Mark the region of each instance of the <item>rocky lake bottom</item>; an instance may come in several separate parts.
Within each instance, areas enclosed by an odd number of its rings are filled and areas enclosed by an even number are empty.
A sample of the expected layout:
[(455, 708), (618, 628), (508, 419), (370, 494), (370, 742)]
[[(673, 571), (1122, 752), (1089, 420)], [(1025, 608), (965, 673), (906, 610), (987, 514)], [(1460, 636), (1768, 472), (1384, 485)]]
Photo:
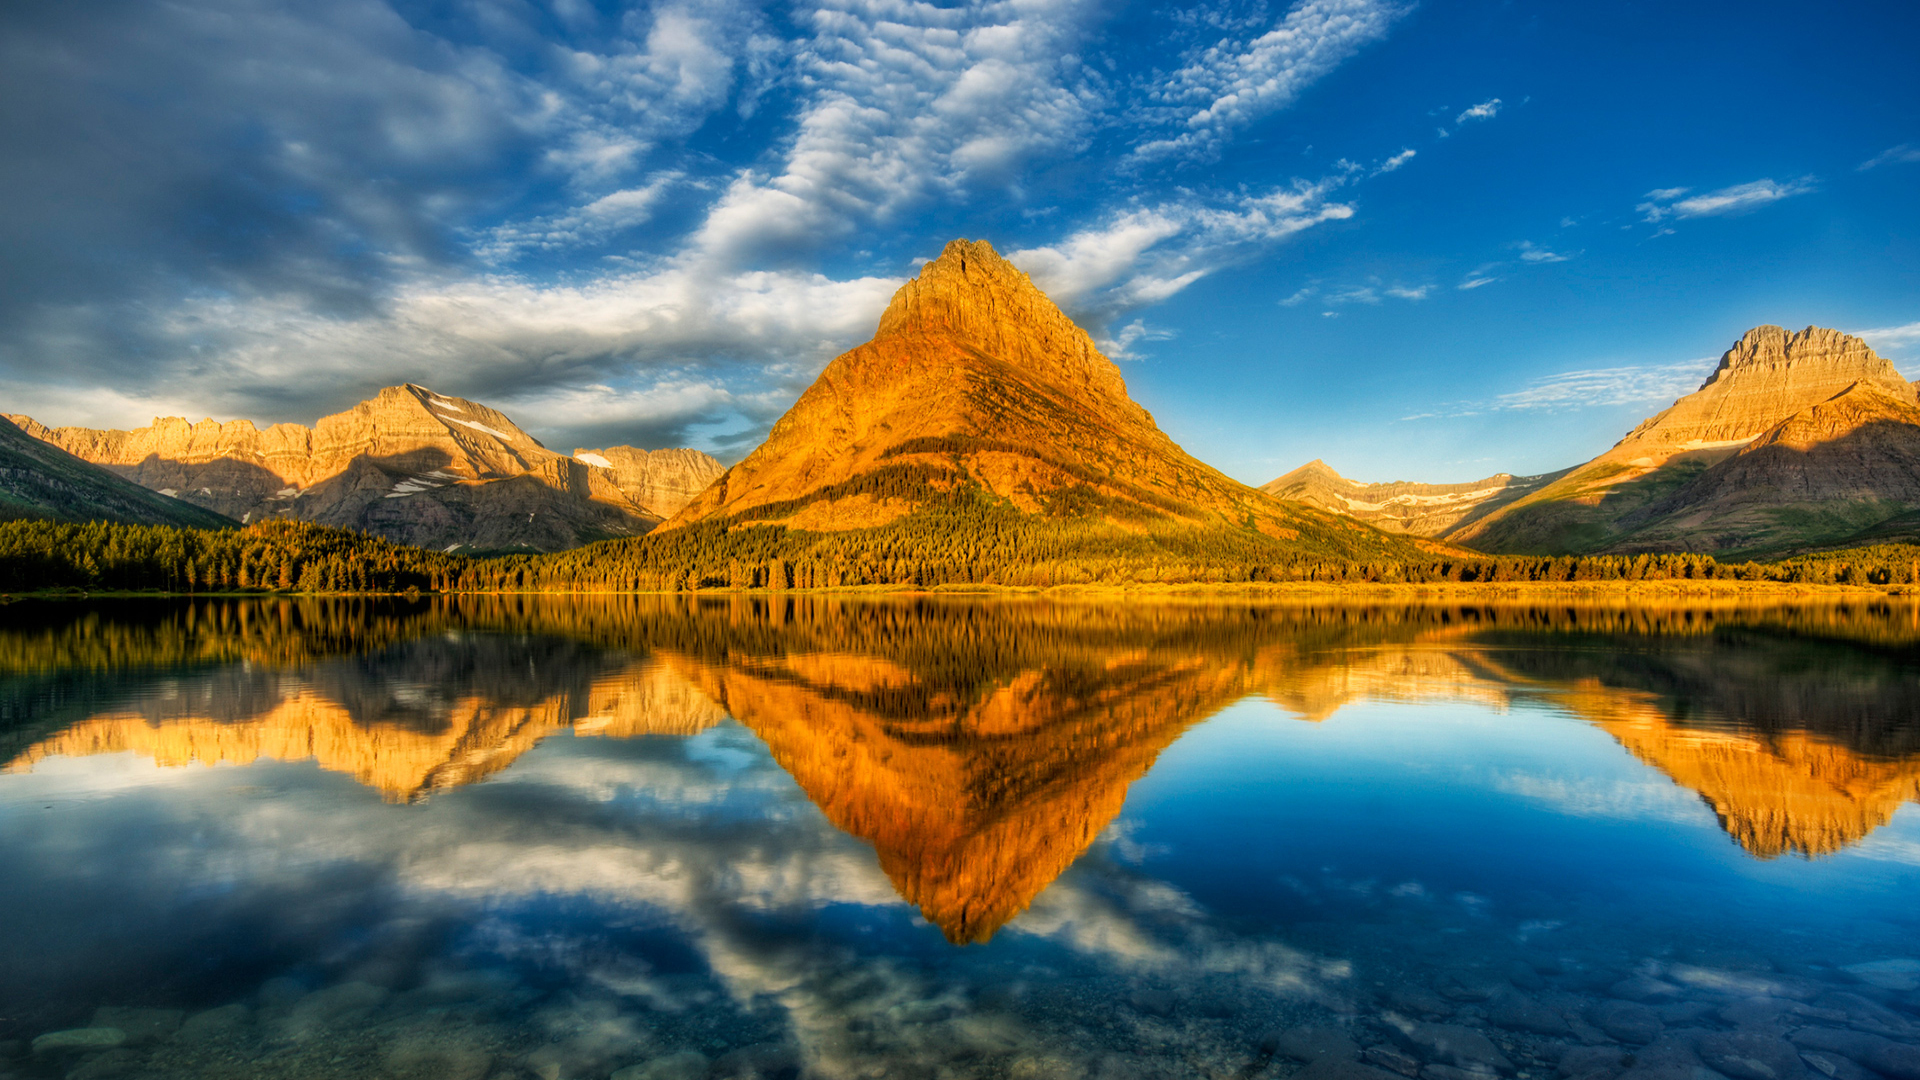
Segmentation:
[(9, 605), (0, 631), (0, 1078), (496, 1078), (674, 1080), (765, 1077), (1253, 1078), (1345, 1080), (1920, 1080), (1920, 621), (1911, 607), (1632, 609), (1139, 606), (1032, 602), (845, 602), (627, 600), (506, 606), (240, 601)]

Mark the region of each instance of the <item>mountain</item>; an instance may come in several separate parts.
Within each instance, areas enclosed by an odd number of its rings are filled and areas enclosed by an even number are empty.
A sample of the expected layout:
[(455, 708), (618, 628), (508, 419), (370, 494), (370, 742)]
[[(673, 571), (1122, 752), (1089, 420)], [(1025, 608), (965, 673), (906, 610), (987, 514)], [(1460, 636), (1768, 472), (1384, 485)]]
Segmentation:
[(0, 422), (0, 518), (41, 517), (75, 521), (108, 520), (133, 524), (179, 526), (210, 529), (231, 527), (236, 523), (216, 513), (153, 492), (30, 435), (15, 424)]
[(1363, 521), (1383, 530), (1438, 538), (1466, 520), (1484, 516), (1559, 478), (1559, 473), (1520, 477), (1505, 472), (1467, 483), (1436, 484), (1402, 481), (1369, 484), (1343, 477), (1323, 461), (1317, 459), (1267, 483), (1258, 489), (1283, 500), (1293, 500)]
[(1792, 335), (1778, 326), (1751, 329), (1727, 352), (1701, 388), (1638, 426), (1607, 452), (1494, 511), (1443, 534), (1447, 540), (1498, 553), (1568, 553), (1703, 550), (1746, 552), (1841, 542), (1920, 508), (1915, 462), (1920, 460), (1920, 427), (1915, 388), (1860, 338), (1813, 326)]
[(589, 465), (612, 470), (615, 484), (638, 506), (664, 519), (673, 516), (726, 470), (717, 459), (697, 450), (677, 448), (648, 451), (625, 445), (601, 449), (575, 449), (574, 458)]
[(1210, 536), (1352, 557), (1415, 552), (1415, 546), (1300, 504), (1283, 502), (1241, 484), (1188, 455), (1128, 396), (1120, 371), (1043, 292), (985, 242), (956, 240), (894, 295), (872, 340), (836, 358), (778, 422), (763, 445), (717, 480), (662, 527), (774, 525), (816, 533), (875, 528), (901, 522), (905, 544), (925, 512), (977, 513), (973, 523), (929, 525), (920, 532), (960, 541), (1012, 524), (1044, 520), (1080, 536)]
[[(261, 430), (249, 421), (188, 423), (184, 418), (157, 418), (150, 427), (129, 431), (45, 427), (24, 416), (11, 418), (29, 433), (145, 487), (244, 522), (280, 515), (366, 531), (398, 542), (446, 550), (566, 549), (599, 539), (645, 533), (663, 518), (622, 488), (617, 469), (567, 457), (547, 449), (501, 413), (477, 403), (408, 384), (384, 389), (375, 397), (308, 427), (283, 422)], [(655, 482), (650, 490), (656, 502), (669, 483)], [(601, 453), (631, 455), (627, 447)]]

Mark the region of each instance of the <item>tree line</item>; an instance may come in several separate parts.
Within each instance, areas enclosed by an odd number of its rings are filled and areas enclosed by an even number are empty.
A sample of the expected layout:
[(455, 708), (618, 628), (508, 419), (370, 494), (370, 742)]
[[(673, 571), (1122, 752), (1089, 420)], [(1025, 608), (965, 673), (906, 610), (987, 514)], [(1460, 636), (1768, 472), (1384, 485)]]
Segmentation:
[(554, 554), (475, 558), (409, 547), (357, 532), (282, 519), (221, 531), (97, 522), (78, 524), (39, 520), (0, 521), (0, 591), (160, 591), (176, 593), (482, 593), (828, 589), (870, 585), (1039, 587), (1082, 585), (1315, 582), (1328, 584), (1730, 581), (1865, 585), (1920, 585), (1920, 545), (1888, 544), (1761, 562), (1724, 563), (1699, 553), (1578, 556), (1356, 556), (1229, 526), (1153, 525), (1120, 531), (1096, 520), (1031, 516), (990, 507), (956, 504), (917, 513), (890, 525), (830, 534), (771, 524), (699, 523), (663, 534), (609, 541)]

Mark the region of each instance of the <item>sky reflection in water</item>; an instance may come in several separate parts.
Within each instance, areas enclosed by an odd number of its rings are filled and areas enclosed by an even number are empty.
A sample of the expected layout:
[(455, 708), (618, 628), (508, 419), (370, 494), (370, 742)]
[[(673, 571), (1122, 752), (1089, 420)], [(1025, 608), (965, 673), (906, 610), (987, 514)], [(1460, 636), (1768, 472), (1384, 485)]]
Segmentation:
[(1920, 880), (1920, 678), (1912, 607), (1362, 607), (620, 599), (443, 603), (291, 602), (12, 607), (1, 640), (0, 884), (0, 1040), (90, 1024), (97, 1006), (160, 1007), (159, 1032), (108, 1052), (26, 1054), (13, 1067), (54, 1077), (76, 1066), (173, 1075), (673, 1075), (1285, 1075), (1295, 1066), (1263, 1035), (1317, 1024), (1429, 1064), (1452, 1065), (1393, 1025), (1429, 1019), (1487, 1031), (1513, 1071), (1546, 1076), (1622, 982), (1644, 978), (1667, 1026), (1690, 1031), (1749, 997), (1806, 1003), (1862, 993), (1909, 1025), (1920, 1011), (1920, 937), (1908, 898)]

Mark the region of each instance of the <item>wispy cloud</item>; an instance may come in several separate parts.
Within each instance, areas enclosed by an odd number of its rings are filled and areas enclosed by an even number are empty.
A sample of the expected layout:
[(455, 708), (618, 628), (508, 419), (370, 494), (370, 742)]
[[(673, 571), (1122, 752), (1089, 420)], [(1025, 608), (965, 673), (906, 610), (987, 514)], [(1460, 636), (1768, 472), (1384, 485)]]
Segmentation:
[(1901, 351), (1913, 346), (1920, 345), (1920, 322), (1914, 322), (1902, 325), (1854, 331), (1854, 335), (1866, 341), (1878, 351)]
[(1666, 365), (1639, 365), (1569, 371), (1537, 378), (1518, 390), (1483, 399), (1465, 400), (1442, 404), (1426, 412), (1400, 417), (1402, 421), (1470, 416), (1499, 411), (1562, 411), (1626, 405), (1666, 404), (1697, 389), (1707, 373), (1712, 371), (1717, 361), (1711, 357)]
[(1698, 388), (1703, 371), (1711, 371), (1715, 360), (1699, 359), (1669, 365), (1631, 366), (1563, 372), (1538, 379), (1520, 390), (1497, 396), (1486, 404), (1491, 409), (1564, 409), (1671, 401)]
[(1384, 161), (1374, 170), (1376, 175), (1395, 171), (1413, 159), (1416, 155), (1416, 151), (1412, 149), (1403, 149), (1403, 150)]
[(1887, 164), (1920, 162), (1920, 148), (1909, 144), (1902, 144), (1890, 148), (1857, 166), (1857, 171), (1866, 171)]
[(1673, 220), (1744, 213), (1795, 196), (1806, 194), (1816, 190), (1816, 179), (1810, 176), (1784, 182), (1764, 179), (1689, 196), (1689, 188), (1656, 189), (1647, 193), (1646, 201), (1636, 205), (1647, 223), (1657, 223)]
[(1459, 290), (1471, 290), (1480, 288), (1498, 281), (1498, 277), (1486, 276), (1470, 276), (1455, 287)]
[(1520, 259), (1529, 263), (1550, 263), (1566, 261), (1573, 257), (1573, 254), (1559, 253), (1527, 241), (1522, 241), (1518, 246)]
[(1456, 116), (1455, 121), (1456, 125), (1470, 121), (1483, 120), (1494, 118), (1499, 112), (1502, 106), (1502, 100), (1496, 97), (1468, 108)]
[(1385, 289), (1387, 295), (1397, 298), (1416, 301), (1426, 299), (1433, 288), (1430, 284), (1415, 287), (1397, 286)]
[(1302, 0), (1273, 28), (1254, 39), (1224, 38), (1191, 58), (1183, 67), (1156, 81), (1147, 115), (1163, 126), (1182, 130), (1140, 142), (1133, 153), (1146, 160), (1174, 157), (1211, 158), (1235, 131), (1292, 103), (1302, 91), (1368, 43), (1380, 38), (1409, 7), (1377, 0)]

